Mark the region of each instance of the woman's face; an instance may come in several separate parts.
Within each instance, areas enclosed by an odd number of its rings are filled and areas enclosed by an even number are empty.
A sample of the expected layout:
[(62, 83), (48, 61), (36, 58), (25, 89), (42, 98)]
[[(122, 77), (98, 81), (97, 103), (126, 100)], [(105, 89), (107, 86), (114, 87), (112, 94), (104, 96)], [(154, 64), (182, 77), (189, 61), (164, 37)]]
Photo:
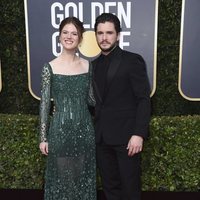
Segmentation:
[(60, 34), (60, 41), (64, 49), (65, 48), (67, 50), (73, 50), (77, 48), (80, 40), (79, 37), (78, 31), (77, 30), (75, 26), (71, 23), (70, 24), (66, 24), (63, 28)]

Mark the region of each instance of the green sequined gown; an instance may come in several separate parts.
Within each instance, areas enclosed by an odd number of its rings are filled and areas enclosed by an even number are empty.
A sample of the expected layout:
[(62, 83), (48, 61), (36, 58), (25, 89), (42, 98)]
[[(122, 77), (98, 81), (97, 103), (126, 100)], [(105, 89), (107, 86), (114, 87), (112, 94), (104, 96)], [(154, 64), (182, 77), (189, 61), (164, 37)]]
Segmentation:
[[(42, 83), (40, 109), (40, 141), (47, 141), (48, 143), (49, 152), (47, 158), (47, 163), (45, 177), (45, 200), (96, 200), (96, 176), (95, 153), (95, 148), (94, 131), (91, 116), (89, 112), (87, 104), (89, 99), (93, 102), (91, 98), (88, 98), (88, 91), (90, 79), (90, 73), (85, 73), (77, 75), (67, 75), (53, 74), (50, 64), (45, 64), (42, 71)], [(52, 118), (49, 115), (51, 104), (51, 99), (52, 97), (55, 107)]]

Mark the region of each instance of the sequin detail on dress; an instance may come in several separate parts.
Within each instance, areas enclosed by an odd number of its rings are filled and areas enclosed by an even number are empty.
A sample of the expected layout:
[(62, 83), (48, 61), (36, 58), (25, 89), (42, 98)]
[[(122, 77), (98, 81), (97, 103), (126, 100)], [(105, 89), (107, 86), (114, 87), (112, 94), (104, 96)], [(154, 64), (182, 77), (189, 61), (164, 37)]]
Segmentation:
[[(90, 73), (86, 73), (77, 75), (65, 75), (53, 74), (49, 64), (45, 64), (42, 73), (42, 84), (40, 110), (40, 141), (48, 141), (49, 151), (47, 158), (47, 163), (45, 177), (45, 200), (96, 200), (96, 181), (95, 148), (94, 131), (91, 117), (87, 106), (90, 81)], [(55, 108), (53, 116), (50, 119), (49, 114), (51, 102), (51, 98), (53, 98)], [(93, 102), (94, 98), (89, 101)]]

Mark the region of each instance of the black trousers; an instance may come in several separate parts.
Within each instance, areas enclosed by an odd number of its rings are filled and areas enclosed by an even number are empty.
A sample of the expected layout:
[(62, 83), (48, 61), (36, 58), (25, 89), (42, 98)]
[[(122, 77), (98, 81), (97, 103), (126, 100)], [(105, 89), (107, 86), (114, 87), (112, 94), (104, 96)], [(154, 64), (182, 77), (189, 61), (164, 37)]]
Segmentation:
[(141, 200), (141, 186), (140, 182), (141, 172), (141, 153), (137, 154), (132, 157), (128, 157), (128, 151), (125, 145), (116, 145), (97, 144), (97, 165), (99, 169), (102, 181), (103, 190), (107, 199), (108, 200)]

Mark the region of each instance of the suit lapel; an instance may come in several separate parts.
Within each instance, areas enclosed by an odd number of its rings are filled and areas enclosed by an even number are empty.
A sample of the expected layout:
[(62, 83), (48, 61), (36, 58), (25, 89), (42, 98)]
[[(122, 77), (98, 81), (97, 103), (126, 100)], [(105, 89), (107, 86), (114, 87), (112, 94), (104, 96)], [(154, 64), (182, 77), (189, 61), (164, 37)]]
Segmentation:
[[(93, 85), (97, 98), (101, 101), (99, 102), (103, 102), (107, 94), (113, 79), (116, 74), (116, 73), (119, 68), (121, 62), (122, 50), (117, 46), (116, 52), (114, 56), (114, 58), (110, 64), (109, 68), (107, 72), (106, 81), (107, 81), (103, 96), (101, 96), (99, 89), (96, 82), (95, 78), (93, 78)], [(99, 62), (98, 58), (92, 63), (93, 65), (93, 74), (96, 74), (96, 70), (98, 62)]]

